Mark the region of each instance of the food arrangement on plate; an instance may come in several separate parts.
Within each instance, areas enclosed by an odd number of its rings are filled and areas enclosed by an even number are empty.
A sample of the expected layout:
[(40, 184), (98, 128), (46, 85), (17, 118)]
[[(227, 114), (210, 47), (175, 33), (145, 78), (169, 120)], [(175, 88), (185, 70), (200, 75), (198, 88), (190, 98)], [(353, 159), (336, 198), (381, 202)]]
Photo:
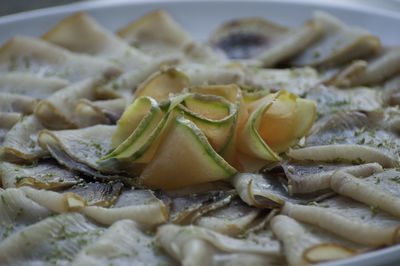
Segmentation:
[(311, 19), (297, 28), (289, 28), (261, 18), (245, 18), (227, 22), (216, 29), (207, 42), (198, 42), (165, 11), (155, 10), (113, 33), (100, 24), (87, 13), (76, 13), (66, 18), (39, 38), (16, 36), (0, 48), (0, 122), (1, 159), (0, 166), (0, 265), (301, 265), (343, 259), (395, 244), (400, 241), (400, 172), (399, 168), (400, 98), (400, 47), (383, 47), (378, 37), (365, 30), (347, 24), (329, 14), (317, 11)]

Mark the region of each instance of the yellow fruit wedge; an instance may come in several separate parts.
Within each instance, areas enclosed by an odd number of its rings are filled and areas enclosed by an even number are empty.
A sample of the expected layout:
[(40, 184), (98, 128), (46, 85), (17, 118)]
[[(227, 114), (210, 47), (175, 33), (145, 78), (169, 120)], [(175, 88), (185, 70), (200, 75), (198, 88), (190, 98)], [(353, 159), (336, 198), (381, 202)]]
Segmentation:
[(204, 133), (213, 148), (218, 152), (226, 146), (231, 140), (237, 113), (236, 106), (219, 96), (211, 95), (192, 94), (192, 95), (186, 98), (183, 103), (177, 106), (177, 109), (181, 111), (185, 118), (190, 120), (195, 123), (198, 128)]
[(174, 68), (170, 68), (163, 71), (156, 72), (151, 76), (141, 85), (140, 85), (135, 94), (135, 98), (138, 98), (142, 96), (148, 96), (153, 98), (158, 102), (168, 99), (169, 95), (172, 94), (174, 95), (182, 92), (182, 89), (188, 87), (190, 84), (189, 78), (182, 72), (177, 70)]
[[(279, 155), (274, 152), (263, 139), (260, 135), (258, 131), (261, 122), (264, 115), (273, 105), (274, 99), (268, 99), (268, 98), (261, 102), (258, 106), (250, 115), (246, 123), (243, 127), (238, 133), (238, 149), (243, 153), (253, 157), (269, 161), (279, 161), (280, 159)], [(273, 95), (277, 98), (277, 93)]]
[(199, 86), (195, 86), (190, 88), (190, 92), (202, 94), (207, 95), (213, 95), (220, 96), (224, 98), (230, 102), (235, 104), (236, 102), (240, 100), (241, 96), (241, 91), (239, 87), (236, 85), (232, 84), (230, 85), (221, 85)]
[(261, 99), (270, 94), (270, 91), (266, 89), (263, 89), (252, 91), (245, 89), (243, 90), (242, 88), (243, 99), (245, 104), (248, 105), (257, 100)]
[(214, 95), (219, 96), (224, 98), (235, 105), (237, 114), (235, 115), (229, 140), (224, 146), (218, 149), (218, 153), (228, 162), (232, 165), (236, 167), (240, 166), (238, 163), (236, 156), (236, 147), (237, 131), (243, 127), (248, 117), (248, 112), (245, 105), (242, 95), (242, 90), (236, 85), (232, 84), (230, 85), (199, 86), (191, 87), (189, 91), (193, 92), (208, 95)]
[[(302, 99), (295, 95), (284, 90), (281, 90), (276, 100), (274, 100), (272, 106), (263, 114), (258, 131), (261, 137), (268, 145), (271, 149), (278, 153), (285, 151), (297, 142), (299, 138), (303, 137), (308, 131), (314, 123), (316, 115), (316, 106), (313, 101)], [(259, 100), (249, 105), (249, 110), (250, 110), (259, 104), (261, 100)], [(267, 96), (263, 99), (271, 99), (271, 96)]]
[(188, 109), (197, 114), (208, 119), (213, 120), (219, 120), (223, 119), (231, 113), (231, 109), (233, 109), (232, 104), (221, 97), (212, 95), (205, 95), (193, 94), (192, 96), (185, 99), (183, 103)]
[(155, 100), (149, 97), (142, 97), (137, 99), (129, 106), (127, 108), (117, 123), (117, 129), (112, 138), (112, 147), (115, 148), (125, 141), (135, 130), (138, 126), (141, 129), (137, 130), (142, 133), (141, 134), (145, 132), (145, 130), (150, 130), (150, 125), (157, 124), (157, 119), (158, 121), (162, 118), (163, 113)]
[(294, 136), (294, 132), (296, 128), (296, 113), (297, 109), (296, 98), (298, 97), (293, 94), (289, 94), (283, 93), (274, 101), (269, 109), (262, 116), (260, 125), (258, 131), (263, 140), (268, 144), (270, 148), (277, 152), (282, 152), (282, 146), (285, 146), (292, 142)]
[[(131, 163), (148, 163), (152, 158), (158, 146), (162, 140), (163, 134), (167, 126), (171, 116), (171, 113), (177, 105), (183, 101), (189, 94), (183, 94), (175, 97), (171, 97), (168, 108), (165, 114), (160, 109), (157, 104), (154, 106), (156, 111), (153, 112), (144, 117), (137, 128), (132, 132), (130, 136), (113, 151), (100, 160), (104, 161), (112, 159), (117, 159), (124, 162), (126, 166)], [(149, 97), (143, 97), (136, 100), (134, 104), (141, 99), (152, 99)], [(155, 101), (150, 100), (154, 105)], [(130, 115), (135, 115), (135, 113), (130, 113)], [(113, 163), (111, 162), (102, 162), (105, 163)]]
[(316, 103), (313, 101), (308, 100), (300, 98), (295, 99), (297, 103), (296, 124), (296, 129), (295, 134), (296, 138), (299, 138), (305, 136), (309, 130), (310, 130), (316, 119)]
[(182, 187), (193, 185), (224, 179), (234, 175), (237, 171), (231, 166), (219, 155), (213, 150), (206, 137), (196, 125), (182, 116), (178, 116), (174, 119), (169, 131), (166, 135), (162, 143), (154, 156), (152, 161), (148, 164), (140, 175), (140, 179), (144, 185), (154, 188), (158, 188), (166, 190), (184, 188)]

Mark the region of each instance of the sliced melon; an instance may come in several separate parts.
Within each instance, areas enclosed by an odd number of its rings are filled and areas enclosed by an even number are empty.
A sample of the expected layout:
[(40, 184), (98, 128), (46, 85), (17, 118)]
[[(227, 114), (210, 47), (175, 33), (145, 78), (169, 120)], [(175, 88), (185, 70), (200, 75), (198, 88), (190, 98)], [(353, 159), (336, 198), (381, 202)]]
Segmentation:
[(217, 152), (224, 148), (231, 139), (237, 112), (236, 106), (219, 96), (211, 95), (206, 95), (192, 94), (191, 96), (187, 97), (183, 103), (177, 106), (177, 109), (182, 112), (185, 118), (190, 120), (196, 124), (205, 135), (212, 146)]
[(227, 100), (236, 105), (238, 112), (238, 127), (240, 127), (244, 124), (248, 117), (248, 112), (245, 106), (243, 98), (242, 91), (237, 85), (232, 84), (230, 85), (206, 86), (200, 86), (192, 87), (189, 91), (202, 94), (207, 94), (219, 96), (223, 97)]
[(115, 148), (125, 141), (135, 130), (137, 127), (141, 128), (140, 131), (144, 131), (143, 127), (146, 128), (145, 124), (148, 126), (153, 121), (157, 118), (161, 119), (162, 112), (155, 100), (149, 97), (140, 97), (134, 101), (131, 105), (127, 107), (123, 114), (117, 123), (117, 129), (113, 136), (112, 141), (112, 148)]
[(219, 96), (223, 97), (227, 100), (234, 104), (237, 110), (237, 114), (235, 116), (231, 132), (230, 140), (225, 146), (218, 150), (219, 154), (232, 165), (238, 166), (236, 158), (236, 132), (243, 127), (248, 117), (248, 112), (245, 106), (242, 95), (242, 90), (236, 85), (233, 84), (229, 85), (207, 86), (201, 86), (191, 87), (190, 91), (202, 94), (206, 94)]
[[(242, 152), (248, 155), (258, 158), (270, 161), (279, 161), (280, 157), (270, 148), (260, 135), (258, 131), (260, 124), (262, 120), (263, 116), (273, 104), (273, 100), (269, 99), (265, 99), (251, 114), (244, 127), (238, 133), (238, 149)], [(274, 97), (277, 97), (276, 93)]]
[(221, 96), (230, 102), (236, 105), (238, 112), (238, 127), (240, 127), (244, 124), (248, 117), (248, 112), (245, 106), (244, 101), (242, 95), (242, 90), (237, 85), (231, 84), (232, 85), (227, 85), (205, 86), (197, 86), (190, 88), (190, 91), (201, 94)]
[(138, 98), (142, 96), (148, 96), (154, 98), (158, 102), (168, 99), (170, 94), (177, 94), (182, 92), (182, 89), (188, 87), (190, 84), (189, 78), (182, 72), (177, 70), (174, 68), (170, 68), (164, 71), (160, 71), (155, 73), (146, 80), (137, 90), (135, 94), (135, 98)]
[(212, 120), (220, 120), (224, 118), (229, 115), (230, 115), (232, 107), (231, 103), (227, 102), (221, 97), (216, 96), (212, 95), (203, 95), (193, 94), (192, 96), (185, 99), (183, 103), (186, 107), (195, 113)]
[[(272, 149), (277, 152), (283, 151), (281, 146), (285, 146), (293, 140), (294, 136), (294, 132), (296, 128), (296, 119), (297, 105), (296, 100), (297, 96), (293, 94), (289, 94), (284, 91), (282, 91), (281, 95), (274, 101), (271, 106), (262, 116), (260, 125), (258, 131), (261, 137), (268, 145)], [(283, 147), (284, 150), (288, 147)]]
[[(279, 153), (285, 151), (297, 142), (299, 138), (303, 137), (311, 127), (315, 120), (316, 114), (316, 106), (313, 101), (302, 99), (295, 95), (284, 90), (281, 90), (277, 98), (269, 109), (263, 114), (258, 131), (261, 137), (268, 145), (273, 150)], [(267, 99), (271, 99), (271, 94), (261, 99), (249, 105), (249, 110), (258, 106), (263, 101)]]
[(295, 99), (297, 103), (296, 122), (296, 129), (294, 133), (296, 137), (297, 138), (301, 138), (299, 137), (305, 136), (312, 126), (316, 119), (316, 103), (313, 101), (308, 100), (300, 98)]
[(232, 167), (219, 155), (213, 150), (206, 137), (194, 123), (181, 116), (177, 116), (174, 120), (169, 131), (163, 141), (153, 159), (145, 168), (139, 177), (146, 186), (168, 190), (182, 188), (186, 186), (209, 182), (227, 178), (238, 172)]
[(175, 115), (171, 115), (177, 105), (183, 101), (190, 94), (182, 94), (172, 98), (169, 100), (168, 107), (165, 114), (159, 110), (151, 116), (147, 116), (141, 121), (139, 125), (127, 139), (111, 153), (101, 159), (104, 164), (114, 164), (115, 162), (109, 160), (121, 160), (127, 168), (130, 164), (139, 163), (148, 163), (152, 158), (163, 138), (163, 133), (169, 123), (167, 122)]
[(166, 112), (163, 118), (156, 127), (150, 135), (146, 142), (133, 154), (128, 158), (125, 159), (128, 161), (138, 163), (149, 163), (152, 159), (158, 148), (164, 139), (167, 131), (170, 127), (172, 121), (173, 121), (177, 114), (176, 108), (183, 100), (189, 96), (189, 94), (182, 94), (177, 96), (170, 98), (169, 103), (169, 107)]
[(230, 85), (200, 86), (195, 86), (190, 88), (190, 91), (196, 93), (207, 95), (213, 95), (220, 96), (224, 98), (234, 104), (238, 101), (241, 96), (241, 91), (239, 87), (236, 85), (232, 84)]
[(244, 89), (242, 91), (244, 103), (247, 105), (252, 103), (253, 102), (263, 98), (271, 93), (270, 92), (268, 89), (264, 89), (252, 91)]
[(158, 106), (157, 102), (153, 99), (149, 97), (141, 97), (134, 102), (125, 112), (120, 120), (119, 120), (116, 133), (113, 136), (113, 145), (117, 144), (124, 138), (123, 142), (118, 145), (116, 149), (102, 159), (102, 160), (114, 158), (126, 158), (130, 156), (140, 147), (144, 144), (162, 119), (164, 115), (163, 111)]

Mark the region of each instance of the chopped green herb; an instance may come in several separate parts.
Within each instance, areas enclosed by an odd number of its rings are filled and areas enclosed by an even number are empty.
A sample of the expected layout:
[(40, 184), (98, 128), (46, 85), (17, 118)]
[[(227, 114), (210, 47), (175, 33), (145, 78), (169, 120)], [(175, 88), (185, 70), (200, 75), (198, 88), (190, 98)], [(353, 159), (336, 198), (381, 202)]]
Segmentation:
[(7, 205), (7, 202), (4, 196), (5, 195), (1, 195), (1, 200), (4, 205)]
[(389, 180), (397, 183), (400, 183), (400, 177), (391, 177), (393, 178), (388, 178)]
[(370, 211), (371, 211), (373, 216), (375, 216), (379, 210), (379, 207), (377, 206), (370, 206)]
[(25, 68), (28, 69), (29, 69), (31, 65), (30, 60), (30, 58), (26, 56), (25, 57), (24, 55), (23, 60), (25, 64)]
[(335, 164), (339, 164), (343, 162), (344, 160), (341, 158), (336, 158), (332, 160), (331, 163)]
[(15, 225), (11, 223), (11, 224), (6, 225), (5, 228), (6, 229), (3, 234), (3, 237), (6, 238), (9, 236), (11, 230), (12, 231), (15, 227)]
[(358, 140), (358, 144), (362, 145), (363, 144), (365, 143), (365, 138), (362, 138), (359, 142)]
[(348, 138), (346, 136), (338, 137), (335, 136), (331, 138), (330, 143), (332, 144), (336, 142), (339, 142), (344, 141)]
[(333, 107), (341, 106), (350, 104), (350, 101), (346, 100), (340, 100), (336, 101), (332, 103), (328, 103), (328, 106)]
[(22, 206), (21, 208), (19, 208), (16, 214), (16, 218), (17, 218), (22, 215), (23, 211), (23, 210)]
[(358, 157), (357, 159), (353, 160), (352, 159), (352, 164), (357, 165), (364, 164), (365, 162), (362, 158)]
[(28, 178), (30, 177), (26, 176), (17, 176), (16, 179), (15, 184), (19, 184), (23, 179)]
[(19, 65), (17, 61), (17, 58), (14, 56), (13, 55), (10, 59), (10, 62), (8, 66), (8, 71), (16, 71), (14, 70), (18, 69)]
[(354, 133), (355, 138), (356, 137), (362, 134), (366, 131), (366, 127), (365, 126), (363, 127), (358, 131), (355, 131)]
[(321, 55), (320, 51), (319, 50), (315, 50), (313, 56), (315, 59), (320, 57)]

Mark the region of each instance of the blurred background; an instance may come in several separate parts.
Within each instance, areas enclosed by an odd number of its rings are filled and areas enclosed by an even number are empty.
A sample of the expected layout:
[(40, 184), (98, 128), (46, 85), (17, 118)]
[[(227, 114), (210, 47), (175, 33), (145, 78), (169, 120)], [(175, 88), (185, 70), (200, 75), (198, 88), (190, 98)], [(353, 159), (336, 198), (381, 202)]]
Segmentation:
[(0, 0), (0, 16), (15, 13), (48, 7), (73, 3), (83, 1), (71, 0)]
[[(54, 6), (76, 3), (77, 2), (98, 1), (107, 2), (105, 1), (111, 2), (116, 0), (0, 0), (0, 16), (32, 10), (37, 9)], [(329, 2), (337, 4), (349, 5), (368, 6), (373, 7), (379, 9), (384, 9), (397, 12), (400, 12), (400, 0), (298, 0), (296, 1), (311, 2)], [(146, 2), (146, 0), (124, 0), (127, 1), (136, 2), (134, 1)], [(159, 1), (169, 1), (167, 0), (156, 0)], [(189, 0), (181, 0), (184, 1), (191, 1)]]

